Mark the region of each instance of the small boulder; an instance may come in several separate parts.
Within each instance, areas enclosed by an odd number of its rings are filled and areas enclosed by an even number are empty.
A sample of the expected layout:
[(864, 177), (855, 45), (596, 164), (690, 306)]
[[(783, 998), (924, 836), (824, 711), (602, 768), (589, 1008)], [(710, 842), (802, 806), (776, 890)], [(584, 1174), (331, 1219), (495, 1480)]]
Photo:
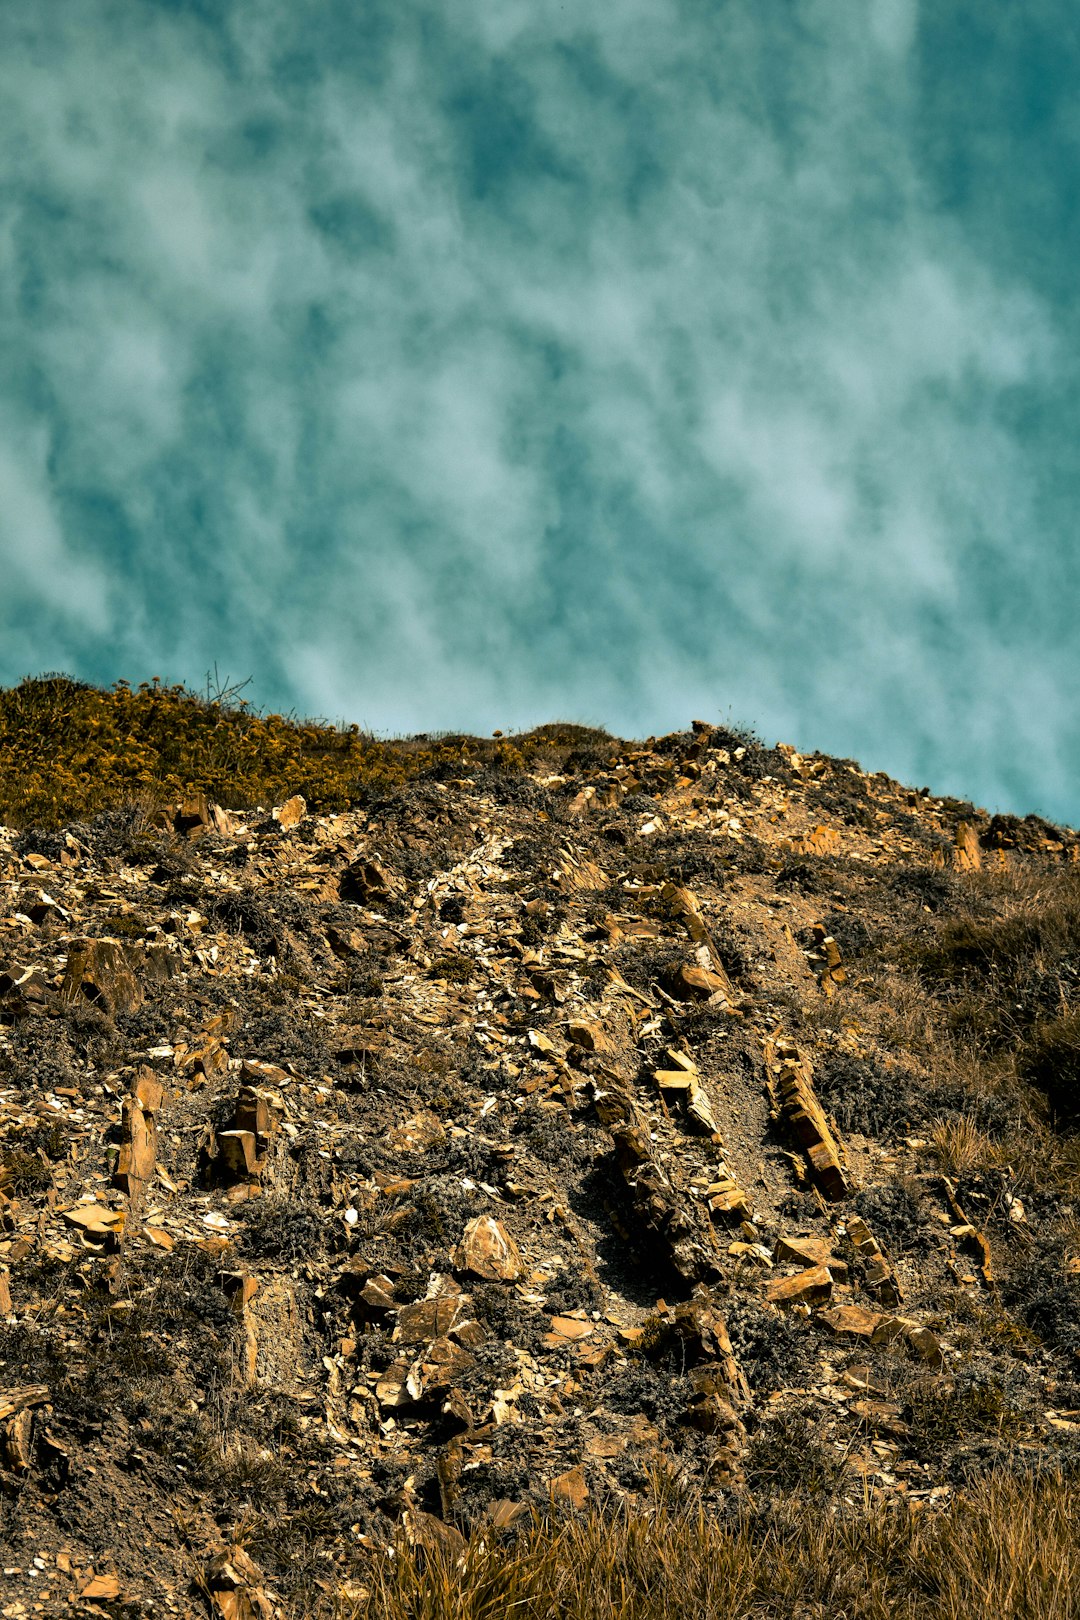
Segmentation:
[(520, 1252), (514, 1240), (499, 1221), (488, 1215), (481, 1215), (468, 1222), (454, 1257), (455, 1266), (487, 1280), (514, 1281), (522, 1274), (522, 1262)]

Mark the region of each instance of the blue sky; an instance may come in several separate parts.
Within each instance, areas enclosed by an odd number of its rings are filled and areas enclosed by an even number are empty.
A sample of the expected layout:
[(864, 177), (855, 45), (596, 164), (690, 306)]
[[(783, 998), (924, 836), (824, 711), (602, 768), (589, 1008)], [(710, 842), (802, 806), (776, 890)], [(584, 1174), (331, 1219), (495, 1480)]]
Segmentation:
[(254, 701), (393, 731), (508, 728), (567, 717), (637, 736), (719, 717), (990, 805), (1080, 822), (1076, 704), (1078, 348), (1080, 12), (1062, 0), (999, 8), (968, 0), (498, 0), (54, 0), (0, 16), (0, 682), (55, 668), (97, 681), (251, 676)]

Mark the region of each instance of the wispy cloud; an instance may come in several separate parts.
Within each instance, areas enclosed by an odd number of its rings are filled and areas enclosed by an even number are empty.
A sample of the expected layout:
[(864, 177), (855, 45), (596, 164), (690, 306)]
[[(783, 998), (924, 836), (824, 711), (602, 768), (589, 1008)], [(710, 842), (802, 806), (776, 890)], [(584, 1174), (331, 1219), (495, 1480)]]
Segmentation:
[(49, 441), (46, 427), (0, 418), (0, 564), (14, 628), (20, 616), (37, 613), (60, 620), (71, 619), (93, 633), (106, 632), (108, 625), (108, 583), (106, 570), (82, 559), (65, 539), (49, 475)]
[(1062, 700), (1074, 656), (1062, 603), (1074, 583), (1061, 436), (1076, 413), (1070, 324), (1060, 302), (942, 196), (940, 146), (954, 134), (929, 89), (932, 21), (914, 0), (876, 0), (855, 12), (816, 0), (781, 8), (636, 0), (567, 8), (554, 0), (299, 6), (279, 0), (147, 4), (134, 14), (101, 0), (62, 3), (42, 18), (23, 8), (0, 21), (0, 121), (15, 159), (0, 197), (0, 320), (8, 427), (0, 449), (0, 543), (9, 579), (2, 676), (65, 663), (97, 679), (156, 672), (198, 680), (213, 660), (254, 678), (261, 699), (392, 728), (495, 727), (571, 713), (638, 734), (718, 712), (988, 801), (1079, 817), (1067, 766), (1076, 727)]

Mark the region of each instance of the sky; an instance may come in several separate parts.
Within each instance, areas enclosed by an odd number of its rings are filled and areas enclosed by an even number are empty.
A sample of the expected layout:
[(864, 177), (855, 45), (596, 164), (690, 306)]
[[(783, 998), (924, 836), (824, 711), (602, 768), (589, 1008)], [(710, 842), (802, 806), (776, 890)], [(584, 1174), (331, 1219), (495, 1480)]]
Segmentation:
[(1073, 0), (859, 0), (53, 0), (0, 8), (0, 685), (52, 669), (92, 681), (244, 679), (257, 706), (353, 722), (378, 733), (515, 728), (562, 718), (636, 737), (720, 720), (996, 808), (1079, 823), (1077, 666), (1080, 263), (1080, 13)]

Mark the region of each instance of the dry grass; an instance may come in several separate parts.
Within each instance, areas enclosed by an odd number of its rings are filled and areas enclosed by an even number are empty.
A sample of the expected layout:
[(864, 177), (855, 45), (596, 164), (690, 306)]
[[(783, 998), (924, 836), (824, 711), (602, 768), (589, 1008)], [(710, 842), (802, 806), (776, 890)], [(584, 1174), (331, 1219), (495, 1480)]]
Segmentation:
[[(1080, 948), (1080, 869), (1074, 866), (1041, 864), (1030, 868), (1012, 867), (971, 877), (972, 913), (945, 918), (930, 938), (903, 942), (897, 955), (949, 1009), (952, 1027), (970, 1044), (987, 1054), (1029, 1039), (1036, 1023), (1047, 1025), (1067, 1018), (1070, 1001), (1077, 989)], [(1077, 1030), (1056, 1031), (1057, 1042), (1076, 1055)]]
[(974, 1170), (985, 1170), (998, 1167), (1002, 1161), (1000, 1150), (969, 1116), (943, 1121), (934, 1126), (931, 1133), (931, 1139), (942, 1169), (951, 1176), (963, 1176)]
[(1080, 1010), (1067, 1010), (1060, 1016), (1038, 1021), (1027, 1039), (1022, 1059), (1025, 1073), (1046, 1097), (1052, 1109), (1064, 1119), (1074, 1121), (1080, 1117)]
[(943, 1511), (912, 1512), (903, 1507), (790, 1504), (768, 1519), (738, 1518), (720, 1523), (700, 1506), (657, 1501), (647, 1510), (590, 1513), (551, 1527), (537, 1521), (509, 1548), (493, 1533), (477, 1533), (463, 1546), (422, 1549), (401, 1538), (392, 1556), (375, 1556), (359, 1590), (338, 1600), (337, 1620), (647, 1620), (834, 1620), (880, 1620), (901, 1615), (917, 1620), (969, 1620), (985, 1612), (1000, 1620), (1076, 1620), (1080, 1615), (1080, 1482), (1057, 1475), (1036, 1482), (998, 1476)]
[(932, 1058), (940, 1061), (943, 1043), (940, 1013), (925, 988), (915, 976), (894, 971), (879, 971), (870, 977), (871, 995), (876, 1003), (879, 1039), (886, 1047), (907, 1053), (919, 1060)]
[(1023, 1125), (1004, 1136), (999, 1145), (999, 1160), (1008, 1166), (1018, 1185), (1055, 1190), (1065, 1198), (1080, 1198), (1080, 1134), (1064, 1134), (1042, 1122), (1035, 1121)]
[(1011, 1167), (1024, 1180), (1074, 1193), (1080, 1164), (1074, 1131), (1080, 1122), (1080, 1013), (1074, 1005), (1080, 996), (1080, 868), (1056, 861), (1031, 860), (968, 875), (952, 912), (938, 917), (931, 928), (900, 929), (892, 936), (870, 978), (877, 1039), (892, 1052), (906, 1054), (937, 1090), (951, 1093), (947, 1117), (932, 1133), (939, 1160), (946, 1171), (955, 1175)]

